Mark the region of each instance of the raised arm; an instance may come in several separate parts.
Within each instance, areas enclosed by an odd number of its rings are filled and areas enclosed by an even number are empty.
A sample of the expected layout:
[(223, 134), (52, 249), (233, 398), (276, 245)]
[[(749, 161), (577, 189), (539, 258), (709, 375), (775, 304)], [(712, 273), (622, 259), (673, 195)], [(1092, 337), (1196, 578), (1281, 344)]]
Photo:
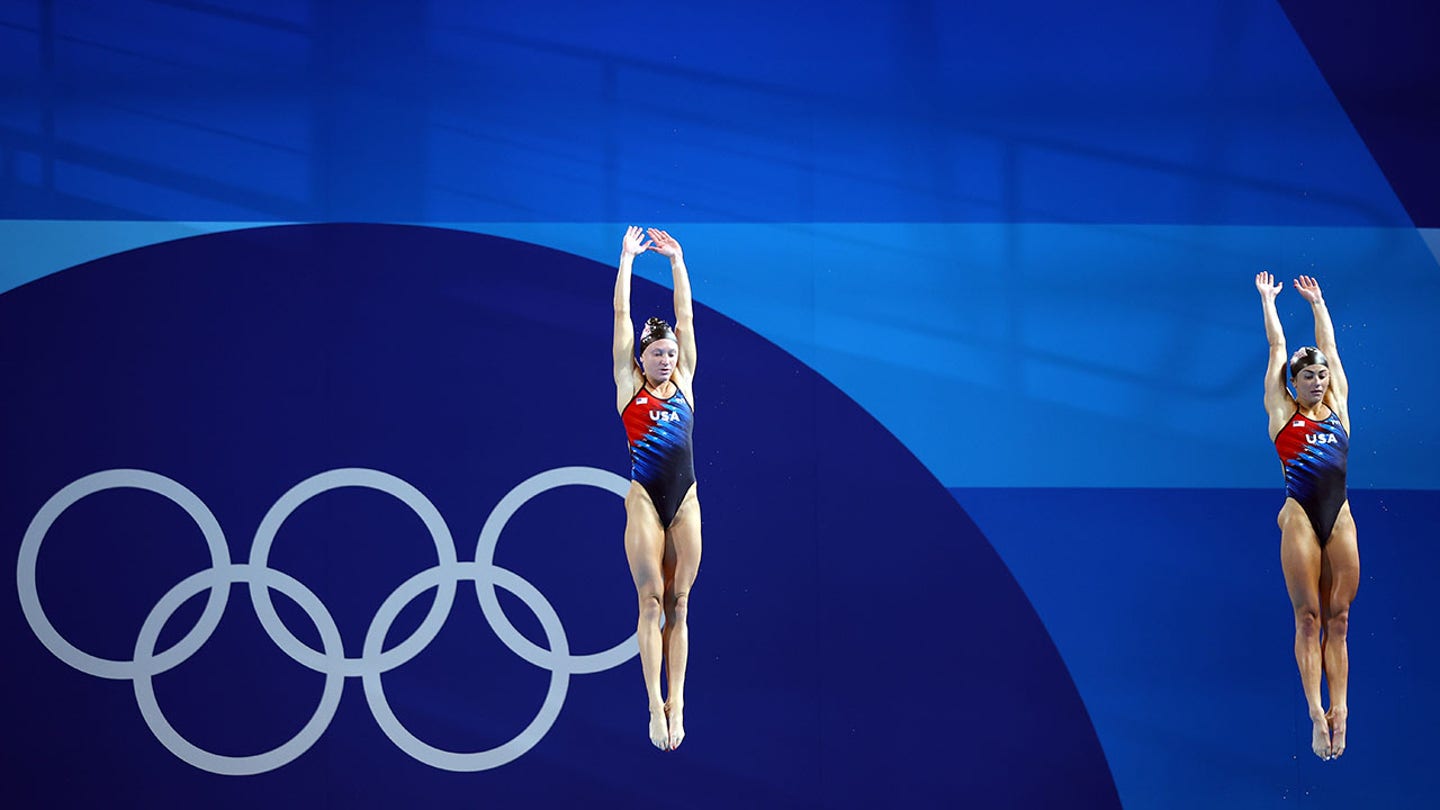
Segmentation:
[(647, 233), (654, 242), (648, 248), (670, 259), (674, 294), (675, 331), (679, 347), (679, 353), (677, 369), (687, 380), (693, 380), (696, 363), (696, 346), (694, 328), (694, 314), (690, 283), (680, 244), (664, 230), (650, 228)]
[(1338, 353), (1333, 324), (1318, 283), (1314, 278), (1302, 275), (1294, 281), (1294, 285), (1301, 296), (1311, 304), (1315, 327), (1316, 346), (1327, 358), (1330, 377), (1329, 393), (1333, 394), (1342, 418), (1348, 425), (1348, 415), (1346, 411), (1348, 399), (1348, 381), (1344, 373)]
[(645, 242), (642, 228), (631, 226), (627, 230), (623, 240), (614, 292), (614, 326), (612, 346), (613, 374), (617, 389), (618, 407), (622, 411), (635, 389), (634, 330), (630, 309), (630, 295), (633, 259), (651, 246)]
[(1261, 296), (1264, 321), (1269, 351), (1264, 383), (1264, 406), (1270, 417), (1271, 437), (1276, 436), (1294, 409), (1294, 402), (1286, 387), (1286, 376), (1288, 359), (1283, 331), (1275, 302), (1276, 297), (1284, 287), (1281, 283), (1277, 283), (1269, 272), (1262, 271), (1255, 276), (1255, 285)]

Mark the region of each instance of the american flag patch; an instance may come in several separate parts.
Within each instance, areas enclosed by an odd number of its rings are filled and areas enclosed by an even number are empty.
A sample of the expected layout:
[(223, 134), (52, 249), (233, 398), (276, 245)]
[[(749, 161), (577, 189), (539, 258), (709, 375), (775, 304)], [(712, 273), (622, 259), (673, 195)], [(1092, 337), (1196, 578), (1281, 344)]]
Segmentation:
[(1292, 422), (1292, 427), (1305, 427), (1306, 423), (1304, 420), (1299, 420)]
[[(648, 397), (641, 397), (636, 399), (636, 404), (644, 405), (648, 403)], [(1303, 425), (1303, 422), (1298, 424)]]

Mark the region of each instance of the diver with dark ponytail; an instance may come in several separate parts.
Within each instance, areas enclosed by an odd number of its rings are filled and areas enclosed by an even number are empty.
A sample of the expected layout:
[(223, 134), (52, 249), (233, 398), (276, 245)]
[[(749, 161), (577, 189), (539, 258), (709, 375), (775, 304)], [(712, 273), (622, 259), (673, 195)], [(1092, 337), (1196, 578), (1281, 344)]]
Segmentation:
[[(695, 482), (693, 453), (695, 342), (690, 284), (680, 244), (663, 230), (649, 229), (649, 242), (639, 227), (629, 227), (624, 238), (614, 294), (613, 371), (620, 411), (630, 449), (632, 482), (625, 501), (626, 514), (625, 549), (639, 600), (638, 642), (649, 707), (649, 738), (658, 749), (673, 750), (684, 740), (684, 685), (688, 653), (688, 604), (701, 557), (701, 518)], [(674, 291), (675, 327), (658, 318), (649, 317), (640, 336), (638, 360), (630, 308), (630, 291), (633, 259), (650, 250), (670, 259)], [(662, 696), (662, 668), (668, 682)]]
[[(1312, 751), (1326, 761), (1340, 756), (1346, 748), (1348, 667), (1347, 639), (1349, 610), (1359, 586), (1359, 560), (1356, 530), (1346, 493), (1346, 474), (1350, 428), (1347, 379), (1340, 363), (1333, 326), (1319, 286), (1313, 277), (1299, 276), (1293, 286), (1310, 305), (1314, 318), (1316, 347), (1303, 347), (1288, 357), (1275, 299), (1283, 288), (1267, 271), (1256, 275), (1269, 345), (1264, 398), (1270, 433), (1282, 462), (1287, 496), (1277, 520), (1282, 533), (1281, 562), (1295, 617), (1295, 654), (1312, 723)], [(1328, 681), (1331, 709), (1322, 708), (1321, 680)]]

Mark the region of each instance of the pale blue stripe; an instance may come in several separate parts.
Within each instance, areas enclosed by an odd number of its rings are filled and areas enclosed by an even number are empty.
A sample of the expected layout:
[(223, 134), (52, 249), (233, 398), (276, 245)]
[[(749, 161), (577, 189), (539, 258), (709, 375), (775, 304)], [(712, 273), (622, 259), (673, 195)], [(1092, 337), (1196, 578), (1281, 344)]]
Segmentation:
[[(1417, 405), (1440, 399), (1440, 380), (1409, 367), (1412, 351), (1433, 342), (1432, 314), (1440, 303), (1440, 265), (1417, 229), (1126, 225), (882, 223), (707, 224), (678, 225), (696, 298), (776, 343), (833, 382), (883, 423), (948, 487), (1273, 487), (1273, 446), (1265, 440), (1260, 394), (1266, 347), (1253, 274), (1267, 268), (1287, 279), (1304, 272), (1322, 279), (1352, 389), (1351, 417), (1363, 437), (1351, 459), (1351, 487), (1440, 489), (1440, 466), (1432, 462), (1440, 436), (1411, 424)], [(0, 222), (0, 232), (15, 259), (4, 267), (4, 290), (91, 258), (174, 238), (256, 225), (228, 223)], [(614, 265), (625, 223), (506, 223), (439, 225), (535, 243)], [(1279, 303), (1291, 347), (1313, 342), (1308, 306), (1288, 288)], [(668, 285), (668, 265), (660, 256), (641, 256), (636, 275)], [(724, 350), (706, 342), (703, 322), (697, 328), (703, 352)]]

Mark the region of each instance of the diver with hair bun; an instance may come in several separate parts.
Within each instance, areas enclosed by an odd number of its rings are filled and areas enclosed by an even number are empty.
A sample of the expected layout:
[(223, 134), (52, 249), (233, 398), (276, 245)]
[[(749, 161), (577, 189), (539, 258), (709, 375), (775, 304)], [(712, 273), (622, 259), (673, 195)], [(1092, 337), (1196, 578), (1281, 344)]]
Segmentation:
[[(1303, 347), (1288, 357), (1275, 299), (1284, 287), (1265, 271), (1254, 279), (1261, 296), (1269, 349), (1263, 401), (1269, 417), (1269, 431), (1282, 462), (1287, 496), (1277, 520), (1282, 533), (1281, 558), (1286, 585), (1294, 610), (1296, 632), (1294, 649), (1312, 725), (1312, 751), (1326, 761), (1339, 757), (1346, 748), (1348, 664), (1347, 638), (1349, 610), (1359, 584), (1359, 560), (1356, 529), (1346, 494), (1346, 467), (1349, 440), (1348, 383), (1339, 359), (1333, 325), (1317, 281), (1304, 275), (1294, 281), (1294, 287), (1313, 309), (1316, 347)], [(1321, 678), (1328, 681), (1331, 709), (1324, 711), (1321, 696)], [(1294, 393), (1286, 385), (1287, 370)]]
[[(701, 515), (696, 491), (692, 444), (694, 407), (693, 381), (696, 359), (692, 303), (688, 274), (680, 244), (662, 229), (648, 229), (648, 236), (638, 227), (629, 227), (624, 238), (614, 294), (613, 372), (617, 391), (617, 406), (625, 427), (631, 455), (631, 484), (626, 499), (625, 551), (639, 599), (638, 644), (649, 705), (649, 739), (659, 750), (675, 750), (684, 739), (684, 684), (688, 652), (688, 602), (701, 557)], [(658, 318), (649, 318), (640, 336), (638, 360), (630, 311), (630, 293), (633, 259), (650, 250), (670, 259), (674, 292), (675, 327)], [(662, 667), (668, 681), (663, 697), (661, 686)]]

